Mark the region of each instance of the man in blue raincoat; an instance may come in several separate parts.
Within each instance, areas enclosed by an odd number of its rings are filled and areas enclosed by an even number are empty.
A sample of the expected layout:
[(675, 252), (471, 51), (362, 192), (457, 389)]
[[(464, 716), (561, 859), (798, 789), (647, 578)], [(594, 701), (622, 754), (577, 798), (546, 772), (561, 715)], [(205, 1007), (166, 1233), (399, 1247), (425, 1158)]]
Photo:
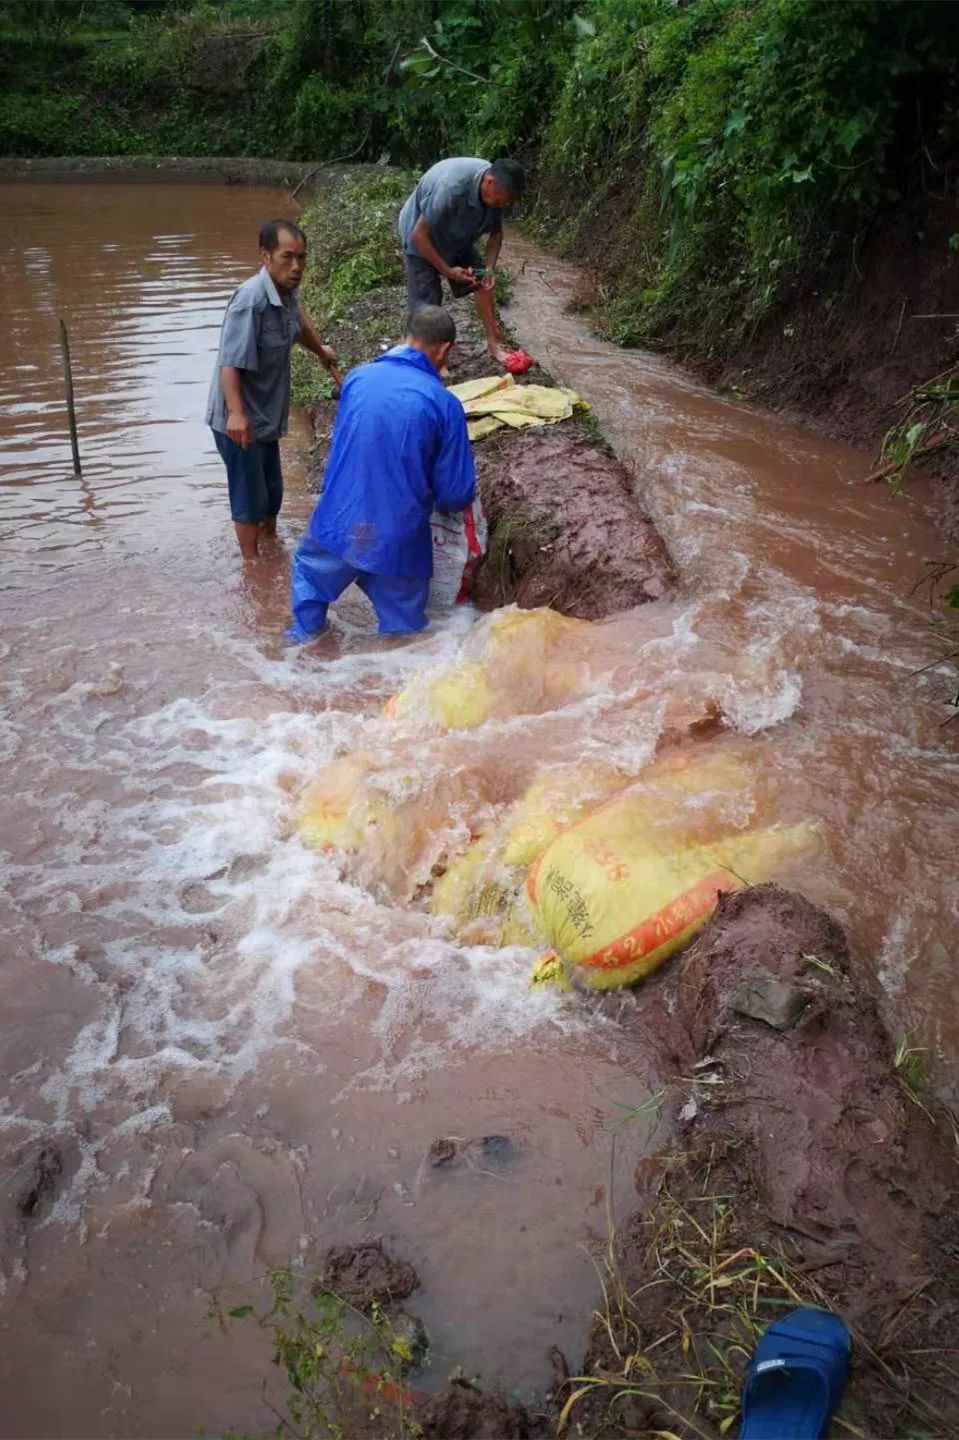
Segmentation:
[(450, 314), (438, 306), (422, 306), (410, 316), (406, 341), (372, 362), (353, 370), (344, 381), (320, 500), (293, 561), (291, 579), (292, 624), (286, 635), (302, 643), (325, 628), (328, 607), (354, 582), (364, 591), (376, 609), (380, 635), (416, 632), (427, 626), (426, 608), (432, 571), (431, 511), (459, 511), (473, 502), (475, 474), (463, 407), (438, 379), (457, 333)]

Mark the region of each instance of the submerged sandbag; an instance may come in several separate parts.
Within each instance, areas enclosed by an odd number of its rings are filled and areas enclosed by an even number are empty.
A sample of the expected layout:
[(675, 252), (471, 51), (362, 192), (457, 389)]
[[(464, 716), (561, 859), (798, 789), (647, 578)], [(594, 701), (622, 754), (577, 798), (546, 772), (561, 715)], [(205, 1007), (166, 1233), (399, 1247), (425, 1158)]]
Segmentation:
[(477, 728), (489, 719), (543, 712), (557, 707), (586, 682), (589, 670), (591, 622), (567, 618), (548, 608), (525, 610), (509, 607), (479, 621), (463, 646), (464, 657), (457, 664), (419, 674), (386, 706), (390, 718), (406, 721), (416, 720), (446, 730)]
[[(812, 826), (801, 824), (716, 836), (711, 839), (691, 838), (697, 827), (695, 818), (690, 821), (690, 838), (658, 843), (652, 826), (655, 810), (655, 790), (629, 788), (559, 835), (528, 872), (527, 891), (535, 928), (562, 960), (568, 972), (593, 988), (603, 989), (632, 984), (648, 975), (692, 938), (714, 910), (718, 894), (769, 878), (786, 859), (814, 851), (818, 840)], [(694, 784), (694, 769), (677, 769), (672, 776), (681, 784)]]
[(537, 776), (520, 799), (512, 807), (507, 818), (501, 853), (505, 865), (528, 867), (562, 830), (574, 823), (614, 792), (626, 787), (631, 777), (612, 766), (597, 762), (553, 767)]
[(301, 800), (297, 829), (304, 842), (310, 847), (326, 851), (358, 848), (380, 817), (383, 803), (369, 791), (366, 782), (376, 763), (373, 756), (363, 751), (333, 760), (305, 790)]
[(590, 763), (554, 767), (539, 774), (519, 799), (460, 856), (453, 860), (444, 874), (434, 885), (430, 907), (433, 914), (448, 918), (457, 937), (472, 943), (533, 946), (536, 942), (525, 894), (526, 869), (564, 827), (598, 804), (605, 796), (628, 783), (628, 777), (609, 765)]
[(430, 907), (432, 914), (450, 919), (455, 936), (464, 942), (504, 947), (514, 945), (532, 947), (537, 942), (531, 927), (523, 886), (524, 873), (521, 867), (507, 867), (502, 862), (500, 835), (494, 832), (478, 839), (466, 853), (452, 862), (444, 875), (434, 885)]

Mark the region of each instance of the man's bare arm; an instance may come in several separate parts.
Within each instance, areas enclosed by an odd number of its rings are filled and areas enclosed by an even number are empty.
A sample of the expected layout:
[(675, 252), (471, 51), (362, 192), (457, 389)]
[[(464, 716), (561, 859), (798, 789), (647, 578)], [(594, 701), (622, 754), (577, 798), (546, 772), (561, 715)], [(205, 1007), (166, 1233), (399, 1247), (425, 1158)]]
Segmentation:
[(227, 410), (227, 436), (244, 449), (251, 443), (252, 435), (250, 423), (243, 406), (240, 384), (240, 369), (232, 366), (221, 366), (220, 377)]
[(298, 341), (302, 346), (317, 356), (326, 368), (335, 361), (336, 357), (335, 352), (332, 348), (324, 343), (310, 316), (301, 305), (299, 312), (301, 326)]
[(422, 257), (442, 276), (452, 282), (467, 284), (476, 281), (472, 270), (464, 267), (450, 266), (445, 262), (434, 244), (430, 230), (422, 215), (414, 226), (411, 236), (414, 245)]

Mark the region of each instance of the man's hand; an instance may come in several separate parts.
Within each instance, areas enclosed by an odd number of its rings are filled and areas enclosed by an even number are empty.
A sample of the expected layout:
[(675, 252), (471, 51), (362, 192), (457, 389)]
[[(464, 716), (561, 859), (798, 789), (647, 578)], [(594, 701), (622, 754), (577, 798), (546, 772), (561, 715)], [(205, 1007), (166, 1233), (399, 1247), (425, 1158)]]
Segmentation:
[(482, 278), (479, 283), (479, 288), (487, 292), (492, 291), (496, 283), (495, 272), (490, 269)]
[(454, 266), (449, 268), (446, 272), (446, 277), (450, 283), (463, 284), (467, 284), (475, 287), (479, 284), (471, 267)]
[(227, 434), (230, 439), (245, 450), (251, 442), (252, 436), (250, 423), (244, 411), (240, 410), (230, 410), (227, 417)]
[(324, 344), (320, 344), (317, 354), (324, 366), (328, 368), (336, 363), (336, 352), (331, 346)]

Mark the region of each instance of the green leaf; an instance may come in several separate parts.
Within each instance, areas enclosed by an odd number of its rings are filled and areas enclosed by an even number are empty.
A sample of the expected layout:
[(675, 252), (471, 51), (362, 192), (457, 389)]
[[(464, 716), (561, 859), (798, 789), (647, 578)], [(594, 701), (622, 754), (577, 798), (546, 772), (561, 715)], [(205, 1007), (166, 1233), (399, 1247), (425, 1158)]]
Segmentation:
[(838, 141), (847, 155), (851, 153), (855, 146), (869, 128), (869, 124), (861, 114), (849, 119), (839, 132)]
[(254, 1306), (250, 1305), (243, 1305), (232, 1309), (228, 1312), (229, 1318), (241, 1319), (253, 1313)]
[(813, 176), (812, 168), (809, 166), (801, 170), (797, 169), (790, 172), (790, 177), (794, 184), (800, 184), (808, 182), (812, 180)]
[(424, 50), (415, 50), (400, 61), (399, 68), (403, 71), (415, 74), (421, 74), (434, 68), (435, 62), (432, 56)]
[(732, 114), (726, 122), (724, 129), (724, 135), (727, 139), (732, 135), (741, 132), (745, 127), (748, 121), (748, 112), (745, 108), (741, 108)]
[(952, 587), (943, 594), (943, 601), (947, 607), (952, 608), (959, 609), (959, 584)]
[(954, 233), (949, 237), (948, 244), (948, 249), (952, 252), (959, 251), (959, 233)]
[(578, 13), (574, 13), (572, 20), (574, 26), (581, 37), (594, 37), (596, 33), (596, 27), (593, 21), (586, 17)]

